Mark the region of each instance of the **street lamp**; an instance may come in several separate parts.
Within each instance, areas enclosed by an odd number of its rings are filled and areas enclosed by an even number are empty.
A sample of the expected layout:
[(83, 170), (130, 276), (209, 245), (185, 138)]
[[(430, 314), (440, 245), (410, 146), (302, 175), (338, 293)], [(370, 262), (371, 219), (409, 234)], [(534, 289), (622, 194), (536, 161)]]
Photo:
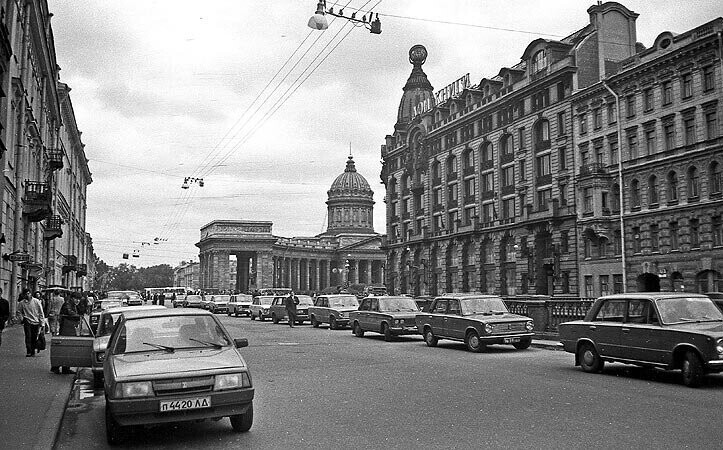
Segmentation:
[(204, 186), (204, 182), (203, 178), (185, 177), (184, 181), (181, 187), (183, 189), (189, 189), (190, 185), (194, 183), (198, 184), (199, 188)]
[(356, 18), (356, 12), (352, 13), (351, 16), (345, 16), (343, 9), (340, 9), (338, 13), (332, 8), (326, 9), (326, 0), (319, 0), (315, 14), (309, 19), (308, 26), (313, 29), (318, 30), (324, 30), (328, 29), (328, 22), (324, 14), (326, 14), (345, 19), (353, 23), (362, 25), (369, 30), (373, 34), (381, 34), (381, 23), (377, 12), (375, 16), (371, 11), (360, 19)]

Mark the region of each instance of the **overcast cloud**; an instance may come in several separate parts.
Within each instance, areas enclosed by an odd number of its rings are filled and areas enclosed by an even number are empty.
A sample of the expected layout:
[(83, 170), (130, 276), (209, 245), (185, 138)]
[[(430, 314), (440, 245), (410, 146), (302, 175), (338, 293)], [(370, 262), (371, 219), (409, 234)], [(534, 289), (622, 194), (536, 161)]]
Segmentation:
[[(429, 54), (424, 69), (436, 90), (469, 72), (474, 83), (518, 62), (528, 43), (539, 37), (559, 39), (588, 24), (587, 9), (594, 1), (384, 0), (374, 9), (382, 15), (382, 35), (373, 35), (362, 28), (355, 28), (300, 87), (290, 85), (325, 45), (334, 46), (351, 27), (338, 18), (326, 32), (313, 32), (301, 49), (250, 110), (252, 103), (310, 32), (305, 23), (315, 10), (316, 0), (239, 1), (123, 0), (49, 0), (61, 80), (72, 88), (71, 96), (94, 182), (88, 188), (87, 231), (92, 235), (97, 255), (112, 266), (124, 261), (120, 256), (137, 250), (141, 257), (125, 261), (142, 266), (196, 259), (200, 227), (215, 219), (273, 220), (276, 236), (311, 236), (326, 230), (326, 190), (343, 170), (350, 144), (357, 168), (375, 190), (375, 229), (385, 233), (384, 191), (379, 179), (381, 145), (393, 129), (402, 88), (410, 72), (407, 52), (413, 44), (425, 44)], [(648, 47), (662, 31), (684, 32), (721, 15), (718, 1), (681, 1), (621, 1), (638, 14), (637, 39)], [(181, 189), (184, 177), (204, 177), (204, 185)], [(479, 27), (445, 24), (414, 19), (473, 24)], [(355, 0), (341, 4), (361, 8), (366, 2)], [(298, 62), (283, 84), (280, 79)], [(142, 244), (163, 238), (162, 244)]]

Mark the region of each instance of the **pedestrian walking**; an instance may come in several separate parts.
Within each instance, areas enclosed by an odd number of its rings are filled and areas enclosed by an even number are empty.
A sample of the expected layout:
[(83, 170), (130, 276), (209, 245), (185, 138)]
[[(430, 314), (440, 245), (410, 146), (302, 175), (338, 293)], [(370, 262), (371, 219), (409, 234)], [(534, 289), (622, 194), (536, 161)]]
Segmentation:
[(76, 303), (77, 313), (81, 316), (83, 316), (89, 313), (88, 308), (88, 302), (87, 297), (81, 295), (77, 293), (73, 293), (73, 296), (78, 300)]
[(41, 303), (39, 299), (32, 296), (30, 290), (26, 288), (21, 292), (18, 304), (18, 315), (22, 321), (25, 335), (26, 357), (33, 357), (36, 351), (36, 343), (41, 327), (45, 327), (45, 317)]
[(157, 304), (158, 300), (158, 294), (156, 293), (154, 293), (152, 297), (152, 304), (155, 305)]
[(2, 288), (0, 288), (0, 346), (2, 343), (2, 333), (4, 329), (6, 322), (9, 320), (10, 316), (9, 302), (2, 296)]
[[(80, 315), (77, 306), (79, 303), (79, 299), (68, 293), (60, 310), (59, 335), (64, 336), (76, 336), (77, 334), (76, 330), (80, 320)], [(51, 372), (58, 374), (60, 373), (61, 367), (55, 366), (51, 366)], [(62, 367), (62, 373), (67, 374), (73, 373), (70, 367)]]
[(164, 306), (165, 304), (165, 295), (162, 291), (159, 296), (158, 302), (159, 300), (159, 305)]
[(64, 298), (60, 295), (60, 291), (56, 290), (52, 292), (50, 300), (48, 312), (48, 321), (50, 326), (50, 330), (53, 335), (58, 335), (60, 327), (60, 315), (61, 309), (64, 303)]
[(294, 327), (294, 324), (297, 320), (297, 310), (296, 306), (299, 302), (298, 298), (297, 298), (292, 291), (290, 294), (284, 301), (285, 308), (287, 313), (288, 321), (290, 327)]

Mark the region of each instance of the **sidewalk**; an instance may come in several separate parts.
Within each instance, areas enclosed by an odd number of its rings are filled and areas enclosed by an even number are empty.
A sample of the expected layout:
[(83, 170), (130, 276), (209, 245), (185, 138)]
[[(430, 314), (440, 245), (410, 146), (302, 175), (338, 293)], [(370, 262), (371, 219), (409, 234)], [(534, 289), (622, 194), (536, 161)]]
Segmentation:
[(64, 411), (67, 400), (74, 380), (74, 375), (57, 375), (50, 372), (50, 360), (49, 355), (50, 337), (47, 333), (48, 348), (31, 358), (25, 356), (24, 336), (23, 327), (18, 325), (8, 327), (3, 331), (0, 353), (0, 433), (2, 440), (0, 447), (18, 449), (48, 449), (52, 448)]
[(533, 347), (546, 349), (551, 350), (558, 350), (562, 351), (563, 349), (559, 341), (555, 340), (540, 338), (533, 337), (531, 346)]

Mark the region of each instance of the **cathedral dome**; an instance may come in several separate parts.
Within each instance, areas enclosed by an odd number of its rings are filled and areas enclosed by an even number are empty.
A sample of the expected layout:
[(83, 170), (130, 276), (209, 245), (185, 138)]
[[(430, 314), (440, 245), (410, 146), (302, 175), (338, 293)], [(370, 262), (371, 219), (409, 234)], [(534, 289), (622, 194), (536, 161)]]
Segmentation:
[(329, 201), (335, 197), (348, 197), (373, 198), (373, 192), (364, 176), (363, 176), (356, 171), (355, 164), (352, 156), (350, 155), (347, 161), (345, 171), (336, 178), (328, 191)]

